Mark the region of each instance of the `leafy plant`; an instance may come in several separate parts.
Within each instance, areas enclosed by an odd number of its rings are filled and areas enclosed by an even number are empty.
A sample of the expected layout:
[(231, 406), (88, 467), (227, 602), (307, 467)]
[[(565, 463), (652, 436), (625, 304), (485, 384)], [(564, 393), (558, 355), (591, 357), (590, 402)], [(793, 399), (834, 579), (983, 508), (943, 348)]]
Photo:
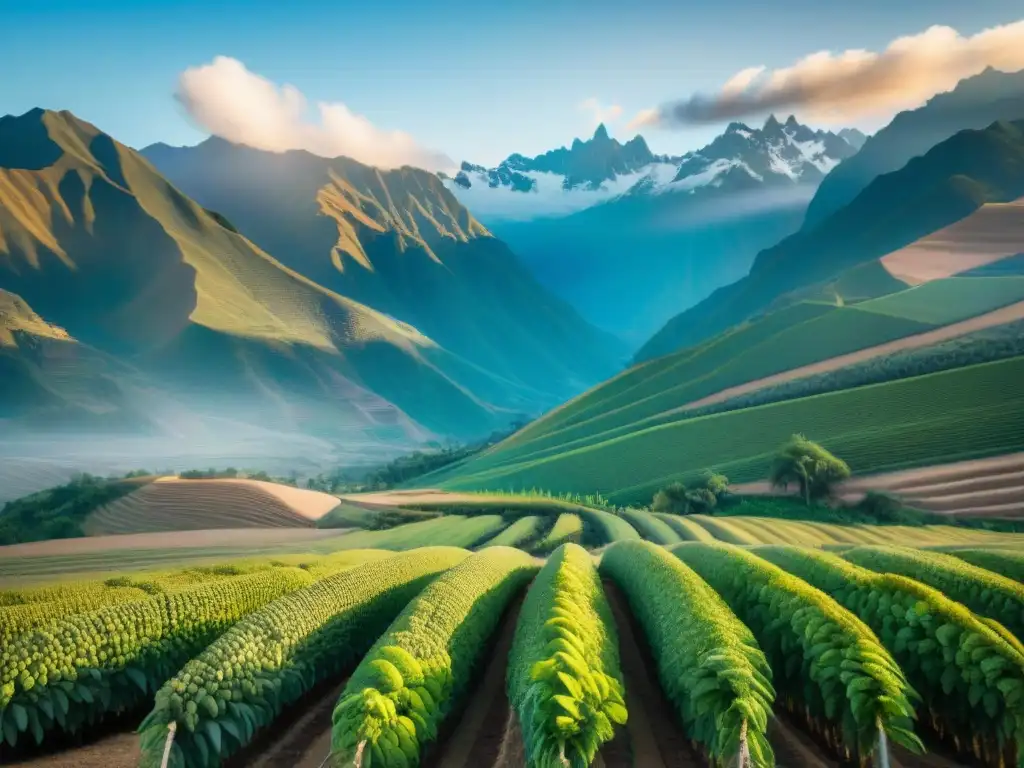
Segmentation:
[(846, 463), (834, 456), (821, 446), (809, 440), (802, 435), (795, 434), (780, 449), (773, 463), (770, 473), (770, 480), (773, 486), (787, 488), (790, 483), (796, 483), (805, 501), (809, 506), (812, 499), (818, 499), (829, 495), (834, 484), (850, 476), (850, 469)]
[(176, 727), (169, 766), (214, 766), (250, 742), (259, 730), (272, 724), (284, 707), (294, 702), (319, 682), (342, 673), (418, 592), (433, 578), (468, 557), (466, 550), (441, 547), (400, 554), (344, 571), (273, 602), (238, 623), (188, 663), (156, 693), (154, 708), (140, 726), (143, 768), (160, 765), (170, 724)]
[(774, 757), (766, 735), (775, 692), (770, 681), (772, 671), (749, 629), (733, 613), (719, 595), (692, 570), (662, 548), (647, 542), (620, 542), (611, 546), (602, 557), (599, 571), (622, 589), (654, 655), (663, 691), (674, 706), (686, 732), (718, 762), (731, 760), (740, 753), (749, 754), (750, 765), (760, 768), (774, 765)]
[(876, 572), (851, 564), (834, 554), (788, 546), (758, 547), (753, 552), (827, 593), (873, 628), (922, 697), (922, 705), (939, 734), (955, 745), (956, 734), (972, 734), (960, 744), (966, 749), (973, 749), (978, 760), (984, 755), (990, 764), (998, 763), (1006, 739), (1015, 743), (1017, 752), (1024, 755), (1024, 657), (1019, 646), (965, 608), (936, 590), (903, 576)]
[(411, 602), (373, 646), (352, 675), (333, 713), (332, 752), (365, 768), (392, 768), (418, 765), (423, 746), (436, 738), (440, 724), (468, 687), (474, 669), (511, 598), (537, 573), (537, 562), (522, 551), (504, 547), (492, 547), (475, 554), (437, 579)]
[(685, 543), (672, 548), (672, 552), (710, 584), (754, 634), (769, 659), (780, 694), (792, 711), (807, 715), (808, 725), (828, 735), (833, 743), (844, 744), (848, 752), (865, 757), (872, 755), (885, 736), (915, 752), (924, 750), (913, 730), (914, 709), (909, 700), (916, 695), (898, 666), (868, 626), (826, 594), (740, 547), (727, 544)]
[(566, 765), (590, 766), (601, 744), (613, 738), (615, 725), (625, 723), (627, 717), (618, 653), (615, 624), (596, 569), (588, 552), (574, 544), (565, 544), (554, 552), (533, 582), (521, 610), (509, 659), (507, 683), (509, 699), (522, 727), (529, 763), (532, 768), (562, 768)]

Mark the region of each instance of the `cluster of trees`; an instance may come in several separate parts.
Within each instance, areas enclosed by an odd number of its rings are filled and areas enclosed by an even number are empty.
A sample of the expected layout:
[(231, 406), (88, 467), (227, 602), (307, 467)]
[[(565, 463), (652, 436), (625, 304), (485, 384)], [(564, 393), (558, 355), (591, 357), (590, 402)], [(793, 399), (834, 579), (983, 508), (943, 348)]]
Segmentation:
[(233, 467), (229, 467), (221, 470), (210, 468), (205, 470), (195, 469), (182, 471), (177, 474), (180, 479), (230, 479), (241, 478), (289, 485), (298, 487), (298, 474), (294, 471), (287, 477), (275, 477), (262, 470), (256, 471), (241, 471)]
[(699, 483), (690, 487), (680, 482), (675, 482), (658, 491), (654, 497), (652, 507), (654, 511), (680, 515), (708, 513), (718, 505), (720, 499), (728, 492), (729, 481), (726, 476), (709, 470), (705, 472)]
[(813, 375), (762, 389), (688, 412), (688, 416), (696, 417), (746, 408), (928, 374), (1018, 356), (1024, 354), (1024, 321), (1017, 321), (979, 331), (923, 348), (881, 356), (831, 372)]
[(42, 491), (5, 503), (0, 511), (0, 545), (85, 536), (82, 525), (89, 514), (96, 509), (136, 489), (138, 485), (83, 473), (75, 476), (66, 484)]
[[(779, 450), (772, 464), (769, 477), (773, 486), (787, 491), (790, 485), (796, 485), (807, 506), (830, 496), (835, 484), (850, 477), (850, 470), (847, 464), (816, 443), (799, 434), (794, 434)], [(652, 506), (654, 511), (681, 515), (711, 513), (728, 493), (729, 481), (725, 475), (707, 470), (698, 484), (689, 486), (679, 482), (673, 483), (655, 493)], [(895, 515), (898, 501), (882, 494), (873, 494), (870, 502), (873, 508), (877, 507), (880, 515)]]

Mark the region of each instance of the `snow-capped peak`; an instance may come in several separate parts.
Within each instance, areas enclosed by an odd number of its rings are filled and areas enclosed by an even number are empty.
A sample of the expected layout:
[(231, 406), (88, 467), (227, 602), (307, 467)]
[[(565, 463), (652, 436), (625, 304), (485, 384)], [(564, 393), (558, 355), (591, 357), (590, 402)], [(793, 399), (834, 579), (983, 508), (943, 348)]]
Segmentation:
[(547, 215), (564, 215), (617, 197), (673, 193), (726, 192), (767, 186), (816, 184), (841, 160), (854, 154), (859, 133), (839, 134), (808, 128), (790, 115), (783, 124), (771, 114), (760, 129), (738, 122), (730, 123), (723, 133), (703, 148), (680, 157), (655, 156), (640, 135), (623, 144), (611, 137), (602, 123), (589, 140), (574, 139), (570, 148), (563, 147), (532, 158), (513, 153), (494, 169), (464, 162), (454, 178), (445, 177), (445, 183), (472, 212), (485, 218), (530, 218)]

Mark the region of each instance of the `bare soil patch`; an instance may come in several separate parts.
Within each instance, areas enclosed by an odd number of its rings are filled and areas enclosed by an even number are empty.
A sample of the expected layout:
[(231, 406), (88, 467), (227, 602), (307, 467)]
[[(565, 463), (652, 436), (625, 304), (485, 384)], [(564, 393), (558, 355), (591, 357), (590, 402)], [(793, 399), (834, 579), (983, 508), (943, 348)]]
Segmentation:
[(881, 259), (882, 265), (893, 277), (913, 285), (948, 277), (983, 266), (1003, 258), (1020, 253), (1024, 242), (1024, 198), (1012, 202), (986, 204), (969, 216), (887, 255)]
[(506, 768), (514, 768), (511, 753), (523, 753), (522, 736), (517, 727), (513, 727), (514, 720), (506, 693), (505, 681), (509, 655), (522, 602), (521, 596), (507, 609), (486, 659), (486, 664), (461, 712), (453, 712), (450, 719), (458, 724), (423, 761), (426, 768), (488, 768), (498, 765), (499, 754)]
[[(655, 664), (642, 632), (632, 617), (625, 597), (613, 582), (605, 581), (604, 588), (610, 603), (618, 632), (621, 665), (625, 683), (628, 718), (626, 726), (633, 766), (637, 768), (704, 768), (708, 763), (692, 746), (675, 717), (675, 710), (665, 697), (658, 682)], [(609, 768), (626, 768), (630, 763), (612, 762), (612, 755), (608, 755), (606, 761)]]
[(165, 476), (105, 506), (89, 516), (84, 526), (85, 533), (92, 535), (226, 528), (269, 527), (312, 527), (314, 522), (340, 503), (338, 498), (329, 494), (266, 482), (240, 479), (185, 480)]
[(932, 345), (987, 328), (1024, 319), (1024, 302), (1019, 302), (1000, 309), (929, 331), (796, 368), (728, 388), (673, 409), (669, 413), (681, 412), (715, 404), (768, 387), (815, 375), (834, 371), (878, 357)]

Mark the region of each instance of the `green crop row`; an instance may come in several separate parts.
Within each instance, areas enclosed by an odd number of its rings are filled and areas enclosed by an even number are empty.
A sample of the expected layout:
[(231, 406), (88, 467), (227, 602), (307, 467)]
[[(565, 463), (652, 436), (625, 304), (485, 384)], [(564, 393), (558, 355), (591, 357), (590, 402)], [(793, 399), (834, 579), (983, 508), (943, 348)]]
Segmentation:
[(171, 723), (175, 729), (169, 766), (215, 766), (250, 742), (259, 730), (270, 726), (283, 710), (320, 682), (350, 669), (389, 623), (432, 578), (466, 559), (468, 552), (454, 548), (422, 548), (354, 567), (278, 599), (236, 624), (186, 665), (156, 693), (154, 708), (141, 725), (142, 766), (160, 766)]
[(500, 515), (482, 515), (469, 517), (450, 515), (413, 523), (404, 524), (391, 529), (379, 531), (358, 531), (346, 535), (338, 541), (343, 548), (366, 548), (396, 550), (404, 550), (425, 546), (451, 546), (468, 548), (504, 529), (505, 522)]
[(1015, 551), (988, 549), (959, 549), (948, 552), (955, 557), (974, 566), (993, 572), (1017, 582), (1024, 582), (1024, 553)]
[(579, 515), (571, 513), (560, 513), (556, 519), (552, 528), (548, 533), (532, 550), (540, 554), (549, 552), (566, 542), (578, 543), (582, 537), (583, 529), (583, 523)]
[(72, 616), (40, 630), (25, 632), (3, 646), (0, 656), (0, 716), (6, 742), (13, 746), (21, 733), (29, 732), (38, 744), (50, 730), (77, 732), (83, 725), (139, 706), (197, 652), (239, 619), (286, 593), (310, 584), (312, 577), (300, 569), (280, 568), (226, 579)]
[(684, 540), (669, 523), (645, 510), (626, 508), (619, 513), (645, 540), (664, 545), (679, 543)]
[(922, 696), (922, 707), (927, 710), (939, 736), (955, 746), (953, 735), (971, 734), (972, 739), (963, 739), (962, 747), (976, 749), (975, 757), (980, 759), (984, 750), (991, 764), (997, 763), (1004, 743), (1016, 744), (1017, 753), (1024, 756), (1024, 656), (998, 633), (963, 606), (934, 589), (904, 576), (877, 573), (850, 563), (836, 555), (794, 547), (758, 547), (752, 551), (826, 593), (870, 625)]
[(587, 507), (578, 507), (577, 512), (583, 522), (583, 543), (597, 547), (618, 541), (634, 539), (641, 539), (640, 533), (626, 520), (616, 514)]
[(462, 697), (491, 636), (511, 599), (537, 571), (536, 561), (522, 551), (504, 547), (492, 547), (475, 554), (433, 582), (411, 602), (372, 647), (350, 679), (333, 713), (332, 753), (342, 760), (351, 760), (363, 768), (402, 768), (418, 765), (423, 746), (436, 739), (441, 722)]
[(654, 517), (660, 520), (670, 527), (678, 536), (681, 541), (715, 541), (714, 536), (687, 516), (683, 516), (666, 513), (652, 513)]
[(95, 591), (89, 590), (77, 596), (70, 592), (60, 599), (38, 602), (28, 602), (0, 607), (0, 645), (9, 644), (18, 634), (50, 626), (64, 618), (109, 606), (150, 599), (151, 595), (136, 587), (113, 587)]
[(542, 516), (533, 515), (519, 518), (491, 539), (486, 542), (485, 546), (503, 546), (518, 547), (536, 538), (545, 525), (545, 520)]
[(665, 414), (661, 420), (632, 424), (628, 434), (617, 437), (602, 435), (584, 445), (559, 442), (546, 457), (522, 459), (498, 449), (468, 463), (441, 485), (453, 489), (502, 488), (510, 482), (565, 492), (597, 489), (618, 503), (648, 502), (656, 490), (675, 479), (684, 479), (710, 466), (728, 475), (735, 483), (762, 479), (777, 448), (793, 432), (794, 425), (848, 462), (855, 472), (879, 471), (1024, 449), (1024, 391), (1008, 383), (1024, 379), (1024, 358), (1014, 358), (950, 371), (692, 419), (682, 414)]
[(999, 624), (997, 631), (1007, 632), (1012, 643), (1024, 637), (1024, 585), (949, 555), (936, 552), (926, 552), (902, 547), (871, 546), (853, 548), (843, 552), (843, 557), (850, 562), (875, 571), (900, 574), (933, 587), (952, 599), (963, 604), (970, 610)]
[(601, 744), (613, 738), (615, 724), (624, 724), (627, 716), (623, 695), (624, 689), (619, 663), (616, 628), (594, 562), (589, 554), (576, 544), (565, 544), (553, 553), (530, 587), (519, 616), (509, 660), (507, 679), (509, 700), (519, 719), (531, 768), (562, 768), (566, 765), (590, 766)]
[(829, 725), (839, 733), (830, 734), (851, 753), (867, 758), (887, 737), (916, 752), (924, 749), (913, 730), (914, 710), (909, 700), (915, 694), (895, 661), (868, 626), (822, 591), (743, 549), (729, 544), (685, 543), (671, 549), (685, 563), (694, 569), (725, 601), (754, 634), (769, 660), (779, 692), (792, 708), (798, 701), (810, 724), (828, 733)]
[(774, 765), (774, 757), (766, 735), (774, 697), (769, 666), (749, 629), (738, 620), (719, 595), (692, 570), (662, 548), (648, 542), (620, 542), (611, 546), (601, 558), (600, 573), (611, 579), (625, 595), (631, 611), (643, 631), (655, 659), (662, 688), (674, 706), (687, 734), (702, 745), (715, 761), (731, 760), (739, 754), (749, 754), (749, 764), (758, 768)]

